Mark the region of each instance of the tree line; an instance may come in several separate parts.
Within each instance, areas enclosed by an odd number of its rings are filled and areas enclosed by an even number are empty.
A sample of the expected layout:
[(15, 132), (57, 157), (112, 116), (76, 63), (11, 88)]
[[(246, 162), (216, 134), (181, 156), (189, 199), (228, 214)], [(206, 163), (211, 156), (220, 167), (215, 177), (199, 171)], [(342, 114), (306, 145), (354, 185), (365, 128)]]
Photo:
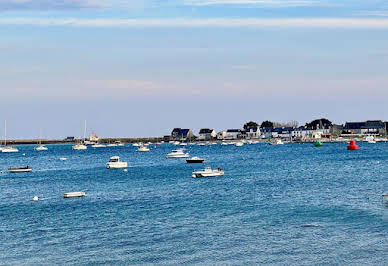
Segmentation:
[[(269, 121), (270, 120), (264, 120), (260, 125), (256, 122), (252, 121), (250, 121), (244, 124), (243, 129), (247, 129), (251, 127), (270, 128), (291, 127), (298, 127), (299, 123), (296, 121), (290, 121), (285, 123)], [(325, 127), (332, 126), (333, 125), (331, 121), (325, 118), (320, 118), (322, 119), (316, 119), (310, 122), (305, 124), (305, 127), (315, 130), (319, 128), (323, 128)]]

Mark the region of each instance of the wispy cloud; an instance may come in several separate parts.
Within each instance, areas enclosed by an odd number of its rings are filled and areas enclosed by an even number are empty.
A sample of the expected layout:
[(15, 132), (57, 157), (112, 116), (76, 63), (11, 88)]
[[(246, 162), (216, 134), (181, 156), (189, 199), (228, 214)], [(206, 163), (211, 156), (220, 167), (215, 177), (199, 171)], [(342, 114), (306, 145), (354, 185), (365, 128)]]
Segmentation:
[(20, 25), (43, 26), (90, 27), (148, 28), (198, 28), (203, 27), (226, 28), (317, 28), (335, 28), (358, 29), (367, 29), (371, 28), (378, 29), (388, 29), (388, 19), (382, 18), (377, 19), (369, 18), (289, 18), (285, 19), (281, 18), (270, 18), (266, 19), (248, 18), (235, 19), (231, 18), (219, 18), (197, 19), (186, 18), (164, 19), (117, 19), (113, 18), (99, 19), (67, 18), (0, 18), (0, 25)]
[(110, 6), (105, 2), (105, 3), (98, 0), (0, 0), (0, 10), (42, 10), (65, 9), (71, 9), (94, 8), (98, 8)]
[(279, 7), (287, 7), (308, 6), (317, 5), (321, 1), (313, 0), (187, 0), (183, 2), (185, 5), (198, 6), (203, 6), (226, 5), (253, 5), (258, 6)]

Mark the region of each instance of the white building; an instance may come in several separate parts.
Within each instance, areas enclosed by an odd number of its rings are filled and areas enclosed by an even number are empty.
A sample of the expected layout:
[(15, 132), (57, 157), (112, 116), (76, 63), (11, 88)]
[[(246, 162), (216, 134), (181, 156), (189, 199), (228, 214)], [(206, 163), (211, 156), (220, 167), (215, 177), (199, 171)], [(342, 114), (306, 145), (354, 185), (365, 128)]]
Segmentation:
[(215, 130), (214, 129), (204, 128), (202, 129), (200, 129), (198, 136), (198, 140), (211, 140), (216, 138), (217, 136), (217, 134)]
[(247, 139), (255, 139), (260, 138), (261, 132), (260, 133), (260, 128), (258, 127), (248, 127), (245, 131), (245, 135)]
[(225, 135), (224, 139), (229, 140), (240, 139), (242, 136), (242, 131), (239, 129), (228, 129), (226, 132), (226, 137)]

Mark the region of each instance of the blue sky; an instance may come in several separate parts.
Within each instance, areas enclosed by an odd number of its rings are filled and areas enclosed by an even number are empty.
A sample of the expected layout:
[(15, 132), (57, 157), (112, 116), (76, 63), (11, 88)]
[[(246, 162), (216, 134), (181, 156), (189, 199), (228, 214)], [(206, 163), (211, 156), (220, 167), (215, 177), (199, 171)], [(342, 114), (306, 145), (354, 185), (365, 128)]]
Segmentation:
[(158, 136), (169, 133), (172, 127), (190, 127), (197, 131), (202, 127), (212, 127), (218, 130), (240, 126), (249, 119), (259, 122), (267, 119), (283, 122), (296, 119), (302, 124), (315, 118), (326, 117), (337, 123), (353, 120), (377, 119), (388, 120), (387, 102), (388, 98), (388, 1), (272, 0), (187, 0), (143, 1), (61, 0), (0, 0), (0, 90), (1, 94), (0, 119), (8, 120), (8, 135), (12, 138), (37, 138), (40, 128), (47, 139), (81, 135), (84, 118), (88, 120), (88, 132), (95, 132), (102, 136), (130, 137), (139, 136)]

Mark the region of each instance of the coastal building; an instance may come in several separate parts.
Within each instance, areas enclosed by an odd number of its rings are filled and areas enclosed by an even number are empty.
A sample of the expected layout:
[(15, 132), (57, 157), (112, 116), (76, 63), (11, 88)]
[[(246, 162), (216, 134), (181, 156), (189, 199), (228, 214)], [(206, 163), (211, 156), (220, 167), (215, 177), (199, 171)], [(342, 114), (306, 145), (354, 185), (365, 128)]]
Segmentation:
[(203, 141), (208, 140), (212, 140), (216, 138), (217, 136), (216, 130), (207, 128), (201, 128), (198, 135), (198, 140), (202, 140)]
[(225, 130), (224, 131), (218, 132), (217, 135), (217, 139), (220, 140), (224, 140), (225, 139), (227, 134)]
[(326, 137), (330, 137), (330, 129), (329, 125), (323, 128), (314, 128), (303, 126), (299, 127), (285, 127), (271, 128), (265, 127), (260, 129), (263, 138), (280, 138), (288, 140), (303, 139), (316, 139)]
[(262, 139), (263, 138), (268, 138), (266, 139), (272, 138), (272, 129), (274, 128), (270, 127), (261, 127), (260, 130)]
[(195, 137), (191, 129), (174, 128), (172, 132), (171, 133), (171, 140), (186, 141), (190, 140), (194, 138), (196, 138)]
[(224, 138), (224, 139), (229, 140), (241, 139), (243, 135), (243, 131), (240, 129), (228, 129), (227, 131), (226, 129), (226, 134)]
[(386, 135), (386, 127), (385, 123), (380, 120), (368, 120), (364, 122), (346, 122), (343, 130), (343, 134), (346, 135), (350, 134), (353, 135)]
[(256, 126), (250, 126), (244, 130), (244, 134), (245, 138), (250, 139), (255, 139), (260, 138), (261, 135), (260, 128)]

